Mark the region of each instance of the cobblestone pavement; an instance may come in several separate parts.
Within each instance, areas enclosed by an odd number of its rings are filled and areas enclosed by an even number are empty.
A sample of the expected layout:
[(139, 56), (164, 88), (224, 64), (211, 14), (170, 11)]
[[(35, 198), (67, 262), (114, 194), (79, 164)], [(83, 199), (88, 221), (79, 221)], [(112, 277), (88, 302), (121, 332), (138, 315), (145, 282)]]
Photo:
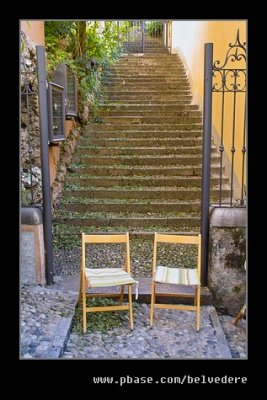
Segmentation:
[(64, 347), (64, 343), (67, 337), (71, 322), (74, 314), (77, 296), (75, 293), (53, 290), (38, 286), (26, 286), (21, 289), (20, 337), (21, 341), (20, 346), (21, 358), (56, 358), (60, 356)]
[(149, 328), (149, 317), (150, 305), (146, 304), (137, 304), (134, 313), (134, 330), (130, 331), (127, 313), (121, 326), (103, 333), (98, 331), (94, 332), (88, 332), (84, 336), (76, 332), (72, 332), (62, 358), (111, 359), (204, 359), (231, 358), (230, 351), (222, 331), (216, 330), (212, 320), (215, 313), (217, 320), (217, 329), (219, 323), (215, 310), (213, 306), (203, 306), (201, 312), (201, 329), (196, 333), (195, 313), (189, 311), (165, 310), (155, 310), (155, 322), (153, 328)]
[(233, 325), (234, 318), (228, 315), (219, 315), (219, 319), (221, 323), (223, 329), (233, 358), (247, 358), (247, 351), (246, 320), (242, 319), (238, 322), (237, 326)]
[[(153, 328), (149, 328), (149, 305), (137, 303), (134, 308), (134, 330), (130, 331), (128, 321), (128, 314), (123, 312), (122, 323), (118, 326), (102, 333), (98, 331), (88, 332), (85, 336), (74, 330), (66, 341), (75, 309), (77, 293), (58, 290), (35, 286), (26, 286), (21, 289), (21, 357), (30, 359), (43, 358), (57, 358), (70, 359), (74, 358), (95, 359), (131, 359), (163, 358), (167, 359), (182, 358), (227, 358), (227, 349), (222, 336), (218, 329), (218, 325), (222, 326), (233, 358), (246, 358), (246, 324), (244, 320), (240, 320), (236, 328), (233, 324), (233, 317), (227, 316), (219, 316), (222, 325), (220, 325), (214, 307), (210, 306), (201, 306), (201, 331), (197, 333), (195, 327), (195, 313), (186, 311), (160, 310), (155, 310), (155, 323)], [(214, 324), (214, 314), (217, 319), (218, 323)]]

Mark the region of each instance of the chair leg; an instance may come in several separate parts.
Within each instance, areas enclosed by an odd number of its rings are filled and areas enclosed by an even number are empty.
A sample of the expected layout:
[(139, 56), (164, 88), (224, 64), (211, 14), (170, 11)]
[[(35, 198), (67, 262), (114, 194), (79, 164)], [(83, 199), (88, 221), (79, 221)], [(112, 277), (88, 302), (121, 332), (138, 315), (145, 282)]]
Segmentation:
[(80, 272), (80, 286), (79, 291), (78, 304), (80, 307), (82, 295), (82, 272)]
[(151, 301), (150, 318), (150, 324), (151, 328), (153, 326), (154, 312), (155, 296), (155, 283), (152, 279), (151, 294)]
[(124, 289), (124, 284), (121, 288), (121, 292), (119, 300), (120, 305), (124, 304), (123, 303)]
[(237, 316), (234, 321), (234, 325), (237, 326), (238, 321), (244, 316), (246, 310), (246, 306), (245, 304), (239, 312)]
[(86, 312), (86, 280), (84, 276), (82, 278), (82, 295), (83, 313), (83, 333), (85, 334), (87, 329)]
[(196, 321), (197, 331), (199, 331), (200, 327), (200, 286), (197, 286), (196, 292), (197, 290), (196, 297)]
[(128, 285), (128, 290), (129, 306), (130, 322), (130, 329), (133, 330), (133, 316), (132, 299), (132, 286), (130, 285)]

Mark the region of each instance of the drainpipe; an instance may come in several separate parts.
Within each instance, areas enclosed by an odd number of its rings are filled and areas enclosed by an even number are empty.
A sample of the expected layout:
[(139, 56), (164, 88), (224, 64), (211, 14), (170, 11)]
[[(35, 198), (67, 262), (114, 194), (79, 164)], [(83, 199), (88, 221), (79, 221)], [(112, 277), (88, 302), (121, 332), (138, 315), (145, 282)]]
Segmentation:
[(43, 217), (44, 239), (45, 254), (46, 276), (46, 281), (48, 285), (53, 284), (53, 251), (52, 228), (51, 198), (50, 187), (49, 155), (48, 154), (48, 120), (47, 97), (47, 86), (45, 66), (45, 47), (40, 45), (36, 46), (37, 58), (38, 84), (39, 112), (40, 139), (41, 149), (41, 159), (42, 181), (43, 209)]

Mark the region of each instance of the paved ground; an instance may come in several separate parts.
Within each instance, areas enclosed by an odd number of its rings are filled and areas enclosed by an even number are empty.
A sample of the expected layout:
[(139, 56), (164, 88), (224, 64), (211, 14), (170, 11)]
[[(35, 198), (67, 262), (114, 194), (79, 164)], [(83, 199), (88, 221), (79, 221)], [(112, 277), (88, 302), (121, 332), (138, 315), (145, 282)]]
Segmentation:
[[(213, 306), (202, 306), (201, 317), (201, 329), (198, 334), (195, 329), (195, 314), (191, 312), (167, 310), (156, 310), (154, 326), (151, 330), (148, 325), (149, 317), (149, 304), (135, 303), (134, 310), (134, 332), (129, 331), (127, 312), (121, 312), (114, 316), (114, 320), (111, 325), (109, 318), (107, 323), (101, 319), (103, 315), (110, 315), (114, 313), (104, 313), (94, 314), (102, 323), (102, 331), (89, 331), (84, 337), (80, 331), (79, 313), (76, 317), (73, 332), (69, 335), (77, 298), (77, 293), (67, 290), (58, 290), (59, 285), (55, 285), (53, 289), (33, 286), (24, 286), (21, 291), (21, 358), (54, 358), (113, 359), (135, 359), (164, 358), (168, 359), (181, 358), (205, 359), (228, 358), (246, 358), (246, 324), (244, 320), (240, 321), (236, 328), (232, 323), (234, 317), (226, 316), (218, 317)], [(66, 288), (71, 289), (66, 284)]]

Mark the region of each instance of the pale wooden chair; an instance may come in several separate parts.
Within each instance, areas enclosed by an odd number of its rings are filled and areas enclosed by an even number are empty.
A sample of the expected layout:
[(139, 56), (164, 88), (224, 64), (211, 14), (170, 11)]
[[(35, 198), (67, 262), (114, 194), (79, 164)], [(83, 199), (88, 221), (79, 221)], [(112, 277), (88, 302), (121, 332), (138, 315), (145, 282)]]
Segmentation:
[[(133, 331), (132, 289), (132, 285), (137, 282), (130, 276), (130, 258), (129, 235), (128, 233), (122, 234), (86, 234), (82, 233), (82, 253), (81, 268), (80, 283), (79, 304), (82, 299), (83, 323), (83, 333), (86, 333), (87, 322), (86, 319), (87, 313), (93, 312), (129, 310), (130, 318), (130, 327)], [(86, 254), (85, 250), (87, 245), (105, 243), (125, 244), (125, 265), (118, 268), (90, 268), (90, 265), (86, 266), (85, 258)], [(92, 298), (101, 297), (119, 297), (119, 305), (109, 306), (86, 307), (86, 297)], [(86, 293), (86, 285), (90, 288), (104, 287), (121, 286), (121, 290), (120, 293)], [(128, 285), (128, 303), (123, 305), (124, 289), (124, 285)]]
[[(163, 234), (155, 233), (154, 238), (154, 248), (153, 255), (152, 276), (151, 299), (150, 326), (153, 326), (154, 313), (154, 309), (157, 308), (184, 310), (191, 310), (196, 312), (196, 323), (197, 331), (199, 331), (200, 325), (200, 295), (201, 259), (201, 234), (195, 236)], [(166, 267), (161, 265), (157, 265), (158, 247), (158, 243), (170, 243), (177, 244), (177, 251), (179, 251), (179, 244), (188, 245), (197, 245), (197, 254), (195, 268), (186, 268), (186, 266), (172, 267)], [(169, 293), (156, 293), (156, 284), (185, 285), (195, 287), (195, 294), (189, 294), (175, 292)], [(155, 302), (156, 296), (167, 297), (190, 297), (194, 298), (194, 305), (170, 304), (160, 304)]]

